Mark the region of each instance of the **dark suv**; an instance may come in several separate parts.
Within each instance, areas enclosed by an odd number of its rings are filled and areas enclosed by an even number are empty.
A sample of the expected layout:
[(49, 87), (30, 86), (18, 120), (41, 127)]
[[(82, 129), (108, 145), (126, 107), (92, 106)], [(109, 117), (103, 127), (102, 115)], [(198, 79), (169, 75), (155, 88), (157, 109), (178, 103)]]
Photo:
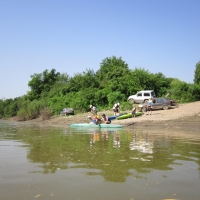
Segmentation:
[[(170, 108), (171, 108), (171, 100), (167, 98), (153, 98), (153, 102), (152, 109), (154, 110), (158, 109), (162, 109), (166, 110)], [(146, 102), (144, 103), (143, 103), (139, 105), (140, 111), (146, 112), (147, 110), (147, 105), (148, 103)]]

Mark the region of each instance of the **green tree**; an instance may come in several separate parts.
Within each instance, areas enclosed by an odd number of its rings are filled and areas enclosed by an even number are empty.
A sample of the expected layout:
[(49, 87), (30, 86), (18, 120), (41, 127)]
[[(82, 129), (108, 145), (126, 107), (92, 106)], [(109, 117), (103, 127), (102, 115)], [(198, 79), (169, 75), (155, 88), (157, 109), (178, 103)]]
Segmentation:
[(60, 77), (60, 73), (59, 72), (57, 74), (55, 69), (52, 69), (49, 73), (48, 70), (43, 71), (43, 73), (31, 75), (32, 80), (28, 82), (28, 86), (32, 89), (31, 90), (28, 94), (28, 96), (30, 100), (39, 99), (41, 96), (42, 92), (49, 92), (52, 86), (58, 81)]
[[(130, 72), (130, 71), (127, 64), (123, 61), (121, 57), (117, 59), (114, 55), (113, 57), (108, 57), (103, 60), (100, 65), (100, 69), (96, 72), (96, 76), (99, 83), (99, 90), (100, 90), (95, 96), (99, 99), (100, 105), (106, 105), (106, 106), (110, 104), (108, 98), (109, 93), (118, 92), (124, 94), (123, 97), (123, 101), (127, 93), (127, 89), (128, 85), (127, 82), (128, 78), (126, 78)], [(119, 100), (117, 101), (121, 100), (121, 96)]]
[(115, 56), (108, 58), (108, 57), (103, 60), (100, 65), (100, 69), (98, 70), (96, 74), (97, 78), (98, 79), (100, 84), (100, 88), (102, 88), (106, 87), (109, 82), (111, 82), (111, 80), (117, 80), (124, 75), (129, 71), (128, 66), (122, 59), (121, 57), (119, 58), (117, 58)]
[(153, 74), (151, 74), (152, 86), (152, 87), (155, 92), (157, 97), (162, 97), (166, 95), (166, 94), (170, 92), (169, 90), (170, 86), (171, 81), (172, 83), (173, 78), (166, 78), (160, 71), (159, 73)]
[(113, 93), (109, 93), (108, 96), (109, 107), (112, 108), (114, 104), (115, 103), (124, 101), (124, 94), (123, 94), (119, 92), (111, 92)]
[(194, 77), (194, 83), (196, 84), (200, 84), (200, 60), (196, 65)]
[(0, 99), (0, 118), (4, 117), (4, 103), (2, 99)]
[(83, 89), (88, 88), (97, 88), (98, 86), (98, 82), (96, 78), (95, 72), (93, 70), (87, 69), (86, 68), (86, 72), (78, 73), (75, 74), (74, 77), (70, 78), (67, 85), (66, 85), (65, 89), (62, 89), (66, 92), (65, 93), (73, 92), (77, 92)]
[(188, 90), (190, 85), (183, 81), (181, 81), (178, 79), (174, 79), (170, 84), (170, 90), (172, 94), (171, 97), (173, 99), (179, 100), (181, 102), (185, 102), (194, 101), (191, 99), (191, 95), (189, 95)]
[(17, 105), (17, 101), (13, 99), (6, 99), (6, 101), (5, 99), (3, 103), (4, 107), (4, 116), (8, 118), (9, 117), (17, 116), (16, 115), (18, 109)]

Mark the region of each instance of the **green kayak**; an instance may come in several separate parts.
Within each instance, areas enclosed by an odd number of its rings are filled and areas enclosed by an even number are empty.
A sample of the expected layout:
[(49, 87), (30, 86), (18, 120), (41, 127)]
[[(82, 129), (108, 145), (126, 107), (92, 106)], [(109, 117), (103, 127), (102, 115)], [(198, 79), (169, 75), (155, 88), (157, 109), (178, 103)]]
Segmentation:
[(97, 124), (99, 125), (84, 123), (79, 123), (75, 124), (70, 124), (70, 127), (78, 127), (93, 128), (122, 128), (123, 126), (124, 125), (114, 124)]
[[(130, 118), (132, 118), (132, 114), (130, 113), (126, 114), (125, 114), (116, 118), (118, 120)], [(142, 112), (137, 112), (135, 116), (137, 117), (142, 115)]]

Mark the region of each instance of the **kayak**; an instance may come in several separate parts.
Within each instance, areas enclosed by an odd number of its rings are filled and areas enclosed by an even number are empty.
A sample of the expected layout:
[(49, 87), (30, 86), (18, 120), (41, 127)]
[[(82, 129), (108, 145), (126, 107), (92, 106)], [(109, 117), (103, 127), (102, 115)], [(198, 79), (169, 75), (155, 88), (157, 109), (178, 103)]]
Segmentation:
[(93, 128), (122, 128), (123, 126), (124, 125), (114, 124), (97, 124), (99, 125), (84, 123), (79, 123), (75, 124), (70, 124), (70, 127), (78, 127)]
[[(118, 120), (130, 118), (132, 118), (132, 113), (127, 113), (129, 114), (125, 114), (116, 118)], [(142, 112), (138, 112), (134, 115), (137, 117), (142, 115)]]
[(125, 115), (123, 114), (119, 114), (121, 115), (113, 116), (109, 116), (109, 119), (112, 120), (113, 120), (120, 116)]

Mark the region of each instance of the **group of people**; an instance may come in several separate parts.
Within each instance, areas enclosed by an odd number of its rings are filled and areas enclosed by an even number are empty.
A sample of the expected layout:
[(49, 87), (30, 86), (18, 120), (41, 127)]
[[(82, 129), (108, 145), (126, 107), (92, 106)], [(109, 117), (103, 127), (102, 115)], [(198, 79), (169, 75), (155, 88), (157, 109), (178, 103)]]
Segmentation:
[[(111, 121), (108, 116), (107, 116), (104, 114), (101, 115), (101, 118), (99, 118), (98, 114), (97, 116), (97, 111), (98, 111), (96, 107), (92, 105), (90, 105), (90, 107), (91, 111), (90, 111), (93, 115), (93, 123), (96, 124), (102, 123), (109, 124), (111, 123)], [(119, 103), (115, 103), (113, 107), (114, 116), (115, 116), (119, 115), (120, 111), (120, 103), (118, 102)]]
[[(152, 113), (153, 104), (153, 100), (154, 99), (150, 98), (147, 103), (146, 110), (147, 111), (146, 115), (151, 115)], [(135, 105), (133, 105), (132, 112), (132, 117), (135, 117), (136, 115), (136, 109)]]
[[(111, 123), (111, 121), (108, 116), (107, 116), (104, 114), (103, 113), (100, 119), (98, 115), (97, 114), (97, 108), (95, 106), (91, 105), (90, 104), (91, 113), (92, 113), (94, 117), (93, 118), (93, 123), (96, 124), (102, 123), (109, 124)], [(152, 114), (152, 110), (153, 102), (152, 98), (150, 98), (147, 103), (147, 114), (145, 115), (150, 115)], [(119, 115), (120, 111), (120, 103), (118, 102), (119, 103), (115, 103), (113, 107), (114, 116), (115, 116)], [(136, 117), (136, 107), (137, 106), (133, 105), (131, 113), (132, 113), (132, 117)]]
[(95, 106), (91, 105), (90, 106), (91, 112), (93, 115), (93, 122), (94, 124), (98, 124), (102, 123), (109, 124), (111, 123), (111, 121), (108, 116), (107, 116), (104, 114), (103, 113), (100, 119), (99, 116), (97, 114), (97, 108)]

